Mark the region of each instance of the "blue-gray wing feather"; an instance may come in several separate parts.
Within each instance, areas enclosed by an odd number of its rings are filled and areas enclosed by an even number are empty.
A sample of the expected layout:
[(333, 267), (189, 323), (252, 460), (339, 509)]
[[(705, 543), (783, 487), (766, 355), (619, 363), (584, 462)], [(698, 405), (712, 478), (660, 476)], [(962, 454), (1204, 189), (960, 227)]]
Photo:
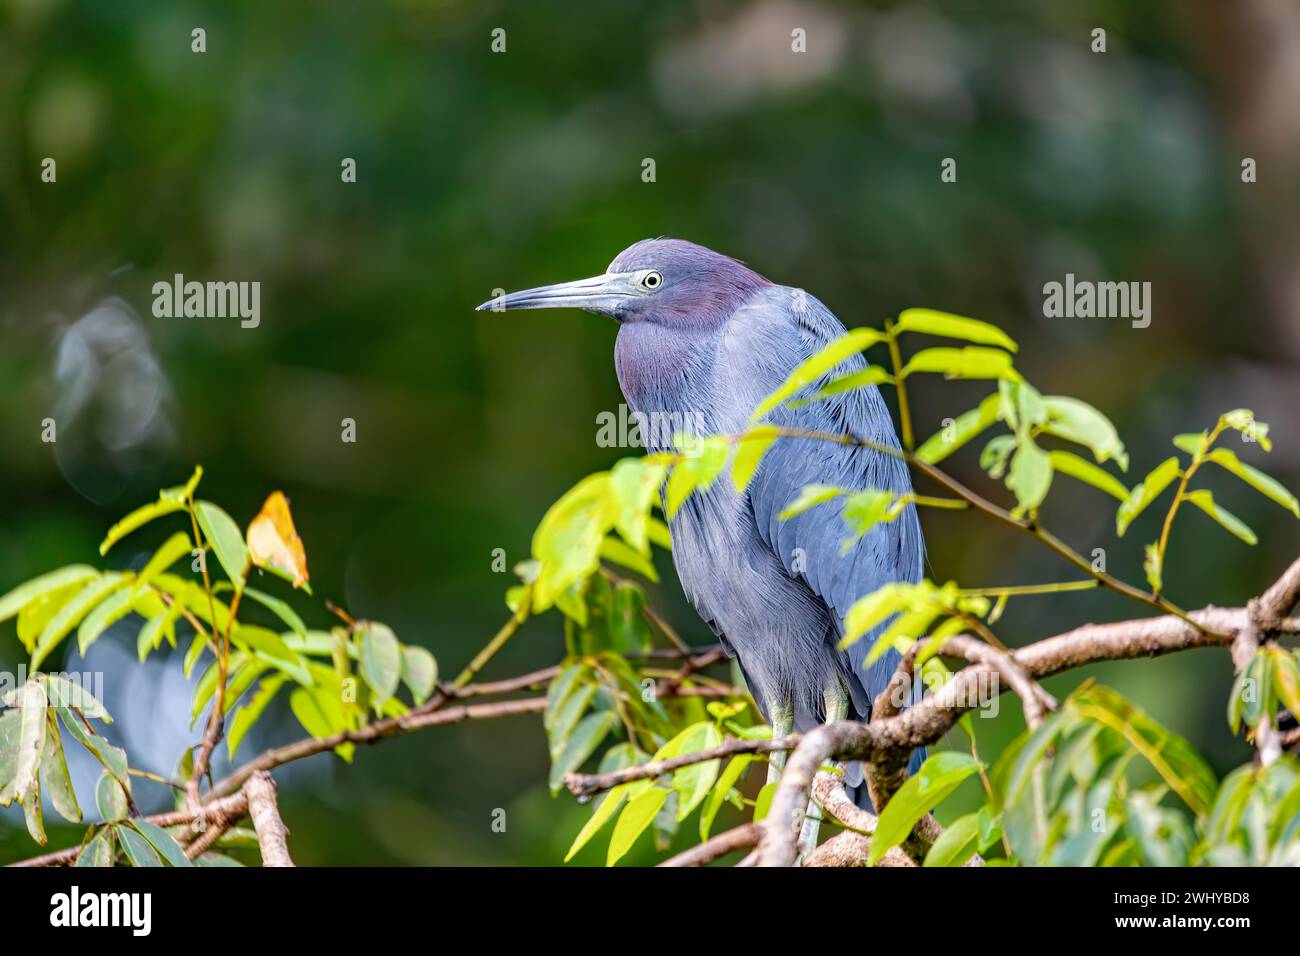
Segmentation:
[[(853, 490), (876, 488), (903, 494), (912, 490), (907, 466), (900, 458), (867, 448), (809, 439), (781, 439), (769, 449), (747, 491), (757, 530), (791, 575), (801, 578), (833, 611), (839, 634), (843, 633), (844, 616), (856, 600), (889, 582), (920, 580), (924, 560), (922, 536), (914, 506), (909, 505), (893, 522), (879, 524), (846, 548), (845, 541), (851, 536), (838, 501), (824, 503), (783, 521), (779, 516), (808, 484), (832, 485)], [(886, 446), (899, 447), (888, 408), (874, 385), (794, 408), (786, 406), (775, 411), (769, 419), (777, 425), (828, 433), (855, 435)], [(864, 662), (875, 635), (868, 635), (844, 651), (854, 709), (861, 719), (867, 716), (871, 699), (882, 690), (899, 661), (896, 653), (889, 652), (867, 669)], [(843, 327), (821, 303), (811, 297), (790, 306), (791, 322), (800, 332), (800, 354), (789, 357), (791, 367), (845, 332)], [(805, 397), (831, 378), (866, 367), (865, 359), (856, 354), (806, 393)]]

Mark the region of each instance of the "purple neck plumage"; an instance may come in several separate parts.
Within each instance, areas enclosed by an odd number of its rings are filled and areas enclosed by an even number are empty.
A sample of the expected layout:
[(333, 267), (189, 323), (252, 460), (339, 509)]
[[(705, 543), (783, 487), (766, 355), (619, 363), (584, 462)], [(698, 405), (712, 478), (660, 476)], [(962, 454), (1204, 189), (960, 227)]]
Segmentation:
[[(615, 348), (615, 363), (620, 385), (629, 405), (637, 411), (696, 411), (695, 404), (704, 397), (690, 387), (708, 368), (714, 357), (713, 342), (734, 313), (770, 282), (739, 262), (690, 243), (657, 239), (656, 262), (666, 262), (663, 272), (668, 279), (662, 292), (646, 299), (646, 309), (628, 317), (620, 329)], [(612, 271), (636, 266), (635, 245), (611, 265)]]

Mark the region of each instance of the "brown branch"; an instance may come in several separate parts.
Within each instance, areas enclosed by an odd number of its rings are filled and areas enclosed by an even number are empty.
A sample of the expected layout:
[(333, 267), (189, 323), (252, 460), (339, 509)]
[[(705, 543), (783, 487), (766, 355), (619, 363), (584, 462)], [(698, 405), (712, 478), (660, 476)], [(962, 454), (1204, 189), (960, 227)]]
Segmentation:
[[(141, 818), (162, 828), (191, 824), (198, 818), (203, 819), (206, 825), (211, 826), (225, 820), (238, 820), (247, 814), (248, 796), (242, 790), (232, 795), (218, 798), (211, 798), (196, 811), (187, 809), (156, 814)], [(75, 861), (81, 850), (80, 845), (15, 862), (7, 865), (13, 867), (36, 867), (66, 865)]]
[(543, 712), (546, 705), (545, 696), (509, 701), (464, 705), (433, 711), (413, 710), (402, 716), (386, 718), (366, 725), (358, 730), (342, 731), (324, 738), (312, 737), (269, 750), (245, 764), (213, 786), (211, 793), (220, 796), (235, 792), (258, 771), (265, 771), (292, 761), (330, 750), (344, 743), (373, 744), (379, 740), (423, 728), (475, 720)]
[(276, 798), (276, 785), (268, 772), (258, 772), (250, 778), (244, 788), (248, 798), (248, 812), (256, 832), (264, 867), (294, 867), (287, 847), (287, 830), (279, 813)]
[(659, 864), (659, 866), (669, 868), (702, 866), (733, 852), (754, 847), (760, 840), (763, 824), (750, 822), (716, 835), (704, 842), (688, 849)]
[[(447, 697), (440, 693), (421, 706), (403, 715), (375, 721), (356, 730), (342, 731), (325, 738), (311, 737), (268, 750), (244, 764), (213, 786), (211, 794), (223, 795), (235, 792), (257, 771), (272, 769), (283, 764), (332, 749), (344, 743), (371, 744), (383, 739), (428, 727), (459, 723), (471, 720), (539, 713), (546, 709), (546, 697), (540, 697), (446, 707)], [(694, 692), (662, 691), (660, 697), (685, 696)], [(475, 685), (465, 685), (460, 691)]]
[[(767, 827), (758, 849), (760, 865), (791, 865), (796, 857), (796, 824), (801, 818), (817, 768), (828, 759), (857, 759), (879, 768), (897, 766), (915, 748), (936, 742), (978, 698), (981, 683), (998, 672), (986, 662), (967, 666), (932, 695), (898, 715), (868, 724), (842, 722), (826, 725), (806, 734), (790, 757), (770, 807), (768, 821), (785, 821), (785, 825)], [(1252, 625), (1252, 612), (1244, 608), (1224, 609), (1209, 607), (1189, 615), (1190, 621), (1174, 615), (1102, 625), (1087, 625), (1017, 650), (1010, 656), (1030, 677), (1038, 679), (1091, 662), (1151, 656), (1198, 647), (1229, 646), (1240, 631)], [(1298, 558), (1254, 605), (1279, 621), (1300, 596), (1300, 562)]]
[(732, 737), (719, 746), (680, 756), (646, 763), (600, 774), (583, 774), (571, 773), (565, 776), (564, 784), (577, 797), (590, 796), (622, 784), (642, 779), (657, 777), (687, 766), (739, 754), (767, 753), (794, 749), (799, 740), (799, 734), (774, 739), (748, 740)]
[[(1010, 653), (966, 635), (955, 635), (945, 639), (938, 653), (989, 666), (1021, 698), (1027, 727), (1035, 729), (1048, 711), (1056, 709), (1056, 701), (1027, 672)], [(933, 638), (924, 638), (913, 643), (904, 655), (889, 682), (873, 702), (870, 720), (878, 721), (895, 716), (914, 679), (914, 660), (922, 648), (932, 643)], [(884, 807), (906, 780), (909, 753), (901, 752), (866, 767), (866, 782), (873, 805)], [(932, 817), (921, 817), (905, 846), (915, 856), (919, 856), (933, 843), (934, 835), (930, 833)]]
[[(846, 830), (828, 839), (818, 847), (803, 861), (802, 866), (809, 868), (836, 867), (841, 868), (866, 866), (872, 839), (851, 830)], [(883, 867), (916, 867), (917, 863), (897, 847), (892, 847), (876, 865)]]
[[(821, 772), (814, 779), (813, 792), (824, 812), (846, 827), (853, 840), (844, 834), (837, 835), (804, 860), (803, 866), (864, 866), (870, 847), (870, 837), (875, 831), (878, 821), (875, 815), (859, 807), (848, 797), (842, 776)], [(888, 850), (877, 865), (882, 866), (918, 866), (918, 861), (903, 848), (893, 847)], [(943, 832), (931, 815), (922, 818), (929, 823), (922, 828), (927, 849)], [(964, 866), (983, 866), (983, 859), (976, 853)], [(831, 843), (837, 844), (833, 849), (825, 849)]]

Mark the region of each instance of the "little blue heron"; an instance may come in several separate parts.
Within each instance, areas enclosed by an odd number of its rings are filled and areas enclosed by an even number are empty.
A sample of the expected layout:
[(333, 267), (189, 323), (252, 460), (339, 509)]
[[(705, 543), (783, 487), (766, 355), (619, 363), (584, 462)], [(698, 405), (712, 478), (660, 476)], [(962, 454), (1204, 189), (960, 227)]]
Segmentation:
[[(803, 438), (781, 438), (768, 450), (748, 488), (738, 495), (730, 481), (716, 480), (706, 491), (693, 493), (670, 521), (674, 562), (686, 596), (738, 663), (757, 703), (777, 736), (851, 716), (862, 721), (899, 662), (894, 651), (865, 666), (873, 634), (840, 651), (846, 613), (855, 600), (889, 582), (920, 580), (923, 561), (922, 534), (913, 505), (892, 522), (878, 524), (844, 551), (847, 530), (835, 505), (819, 505), (785, 521), (778, 517), (809, 483), (907, 494), (912, 488), (904, 460), (869, 448)], [(514, 292), (482, 304), (479, 309), (575, 308), (612, 317), (619, 323), (615, 352), (616, 374), (629, 407), (647, 420), (690, 421), (709, 435), (746, 432), (755, 406), (785, 381), (795, 366), (847, 331), (826, 306), (805, 291), (772, 283), (738, 261), (687, 241), (661, 238), (637, 242), (620, 253), (602, 276)], [(776, 426), (864, 438), (879, 445), (899, 447), (890, 415), (878, 388), (871, 386), (793, 407), (777, 407), (766, 419)], [(868, 806), (860, 765), (846, 769), (846, 782), (860, 805)], [(812, 387), (866, 366), (857, 353)], [(653, 427), (646, 430), (648, 451), (660, 451), (670, 437)], [(784, 765), (784, 755), (773, 754), (768, 779), (776, 779)], [(804, 848), (816, 842), (816, 826), (804, 828)]]

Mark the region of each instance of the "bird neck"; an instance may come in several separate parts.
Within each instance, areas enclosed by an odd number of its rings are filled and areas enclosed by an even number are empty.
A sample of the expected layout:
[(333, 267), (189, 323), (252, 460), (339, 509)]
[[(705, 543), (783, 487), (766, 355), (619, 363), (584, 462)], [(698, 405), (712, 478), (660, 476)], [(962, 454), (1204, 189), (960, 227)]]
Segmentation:
[[(656, 417), (661, 421), (679, 421), (678, 430), (690, 433), (707, 433), (712, 426), (713, 394), (711, 373), (716, 356), (718, 330), (668, 328), (651, 322), (632, 322), (620, 327), (615, 348), (616, 371), (622, 392), (633, 412)], [(670, 444), (671, 436), (665, 427), (658, 440), (647, 434), (647, 450), (660, 450)]]

